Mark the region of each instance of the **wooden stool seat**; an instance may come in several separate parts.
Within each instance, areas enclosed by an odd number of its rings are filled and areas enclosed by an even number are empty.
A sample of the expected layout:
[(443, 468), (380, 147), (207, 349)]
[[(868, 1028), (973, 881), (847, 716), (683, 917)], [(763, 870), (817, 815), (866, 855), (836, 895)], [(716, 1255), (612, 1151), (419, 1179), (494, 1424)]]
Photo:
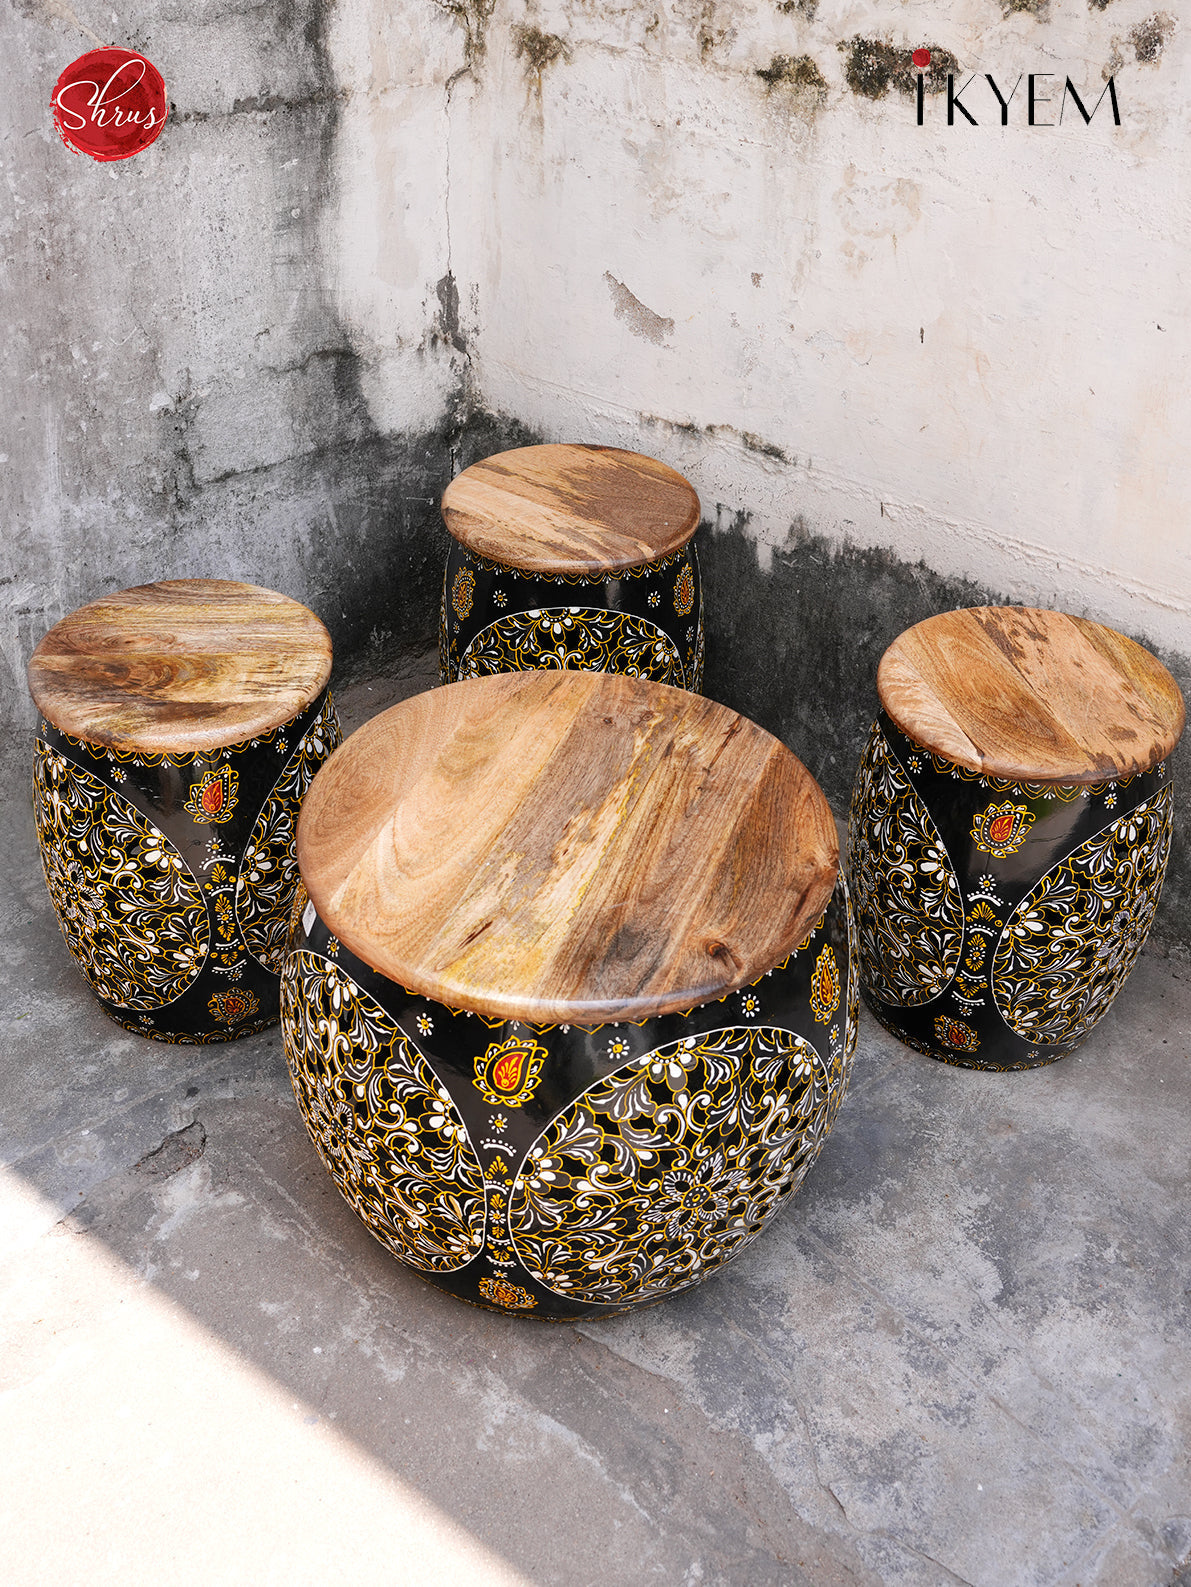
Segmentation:
[(580, 1023), (651, 1018), (720, 997), (755, 979), (795, 949), (828, 902), (838, 871), (837, 833), (824, 796), (803, 766), (777, 739), (738, 714), (699, 696), (610, 674), (505, 674), (424, 693), (385, 712), (359, 730), (310, 793), (299, 828), (299, 864), (312, 904), (338, 940), (387, 978), (450, 1005), (499, 1019)]
[(187, 579), (148, 584), (101, 598), (63, 619), (40, 641), (27, 667), (30, 690), (43, 719), (35, 758), (35, 810), (47, 884), (68, 946), (109, 1015), (127, 1028), (169, 1041), (203, 1042), (239, 1036), (276, 1020), (279, 977), (298, 878), (293, 841), (299, 802), (315, 771), (338, 741), (340, 732), (328, 691), (332, 642), (319, 618), (298, 602), (268, 589), (234, 581)]
[(400, 703), (359, 730), (315, 780), (299, 821), (298, 850), (309, 903), (283, 977), (283, 1027), (294, 1090), (317, 1151), (354, 1209), (389, 1250), (456, 1295), (481, 1305), (556, 1318), (612, 1314), (700, 1280), (755, 1235), (807, 1172), (847, 1085), (857, 1014), (846, 895), (838, 880), (836, 827), (816, 783), (786, 747), (737, 713), (687, 692), (615, 674), (529, 671), (465, 681)]
[(444, 683), (501, 672), (539, 668), (621, 672), (696, 690), (701, 683), (702, 627), (698, 566), (692, 539), (701, 515), (698, 497), (688, 480), (667, 465), (635, 452), (609, 447), (561, 444), (512, 449), (471, 465), (449, 484), (442, 497), (442, 515), (453, 541), (446, 568), (441, 619), (441, 668)]
[(443, 492), (442, 514), (450, 535), (476, 554), (525, 571), (591, 577), (610, 574), (667, 556), (685, 547), (699, 524), (700, 506), (696, 492), (682, 475), (661, 462), (636, 452), (601, 446), (554, 444), (515, 449), (484, 459), (461, 472)]
[(261, 587), (233, 581), (189, 579), (166, 581), (121, 591), (84, 606), (57, 624), (36, 647), (28, 666), (29, 688), (38, 710), (54, 727), (97, 744), (156, 753), (216, 748), (250, 739), (291, 720), (328, 685), (331, 667), (331, 638), (318, 618), (298, 601)]
[(878, 670), (878, 691), (883, 707), (899, 728), (916, 742), (971, 770), (1002, 779), (1080, 784), (1148, 772), (1172, 753), (1185, 727), (1184, 701), (1171, 673), (1141, 645), (1099, 624), (1052, 611), (1010, 607), (960, 610), (930, 618), (901, 634), (886, 651)]
[(904, 632), (887, 650), (877, 673), (881, 709), (858, 773), (852, 806), (849, 869), (857, 914), (864, 993), (878, 1019), (908, 1044), (943, 1061), (984, 1069), (1020, 1069), (1051, 1062), (1075, 1049), (1109, 1007), (1145, 942), (1158, 902), (1170, 844), (1172, 791), (1168, 761), (1185, 727), (1183, 698), (1167, 669), (1140, 645), (1102, 625), (1047, 610), (984, 607), (938, 615)]

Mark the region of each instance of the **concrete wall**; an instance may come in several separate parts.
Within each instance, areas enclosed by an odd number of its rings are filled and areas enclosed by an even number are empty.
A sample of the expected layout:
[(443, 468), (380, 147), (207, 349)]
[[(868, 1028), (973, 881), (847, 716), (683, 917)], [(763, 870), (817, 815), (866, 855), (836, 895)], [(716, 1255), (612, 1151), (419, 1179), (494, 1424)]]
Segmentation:
[[(5, 714), (30, 722), (23, 668), (32, 646), (55, 620), (98, 593), (164, 576), (232, 576), (262, 583), (308, 601), (329, 624), (341, 654), (430, 636), (441, 572), (436, 503), (458, 442), (463, 351), (454, 329), (446, 206), (445, 81), (460, 55), (450, 18), (428, 5), (420, 32), (405, 14), (371, 32), (336, 31), (318, 0), (257, 4), (144, 0), (121, 19), (105, 7), (75, 15), (62, 0), (26, 0), (0, 13), (5, 94), (0, 108), (4, 188), (0, 322), (5, 383), (0, 415), (4, 620), (0, 628)], [(59, 71), (96, 41), (142, 49), (163, 72), (173, 108), (160, 140), (135, 159), (103, 166), (65, 150), (53, 128), (47, 104)]]
[[(57, 617), (101, 591), (153, 577), (211, 572), (255, 579), (308, 600), (331, 624), (341, 659), (373, 663), (432, 634), (441, 548), (436, 496), (458, 465), (518, 438), (583, 438), (636, 446), (682, 467), (701, 491), (710, 623), (709, 688), (783, 734), (842, 805), (872, 706), (875, 660), (898, 629), (936, 609), (981, 598), (1056, 605), (1112, 623), (1158, 648), (1185, 681), (1191, 678), (1187, 338), (1187, 29), (1149, 0), (364, 0), (264, 4), (139, 0), (128, 14), (71, 12), (65, 0), (21, 0), (3, 15), (4, 359), (8, 391), (0, 409), (7, 614), (0, 631), (8, 713), (28, 722), (22, 674), (29, 648)], [(45, 104), (59, 69), (95, 39), (142, 48), (164, 73), (175, 109), (157, 145), (134, 160), (105, 168), (67, 153), (54, 134)], [(1191, 941), (1191, 861), (1178, 853), (1159, 930)], [(1105, 96), (1089, 127), (1062, 90), (1068, 75), (1089, 110), (1112, 76), (1122, 125)], [(933, 50), (920, 127), (908, 51)], [(973, 117), (947, 125), (947, 70)], [(1012, 98), (1004, 126), (985, 72)]]

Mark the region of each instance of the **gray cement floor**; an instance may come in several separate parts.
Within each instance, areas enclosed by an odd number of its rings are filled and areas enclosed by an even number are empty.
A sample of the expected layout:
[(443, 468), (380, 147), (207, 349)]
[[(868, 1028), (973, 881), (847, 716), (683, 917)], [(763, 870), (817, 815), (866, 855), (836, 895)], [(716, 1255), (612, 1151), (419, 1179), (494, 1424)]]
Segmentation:
[[(61, 941), (41, 879), (24, 788), (6, 802), (0, 1208), (0, 1582), (37, 1583), (484, 1584), (896, 1587), (1167, 1587), (1191, 1557), (1191, 1272), (1186, 1192), (1191, 1144), (1191, 983), (1184, 967), (1148, 956), (1085, 1049), (1051, 1068), (1000, 1078), (944, 1067), (901, 1048), (864, 1017), (852, 1089), (805, 1188), (757, 1244), (703, 1288), (634, 1316), (578, 1327), (537, 1325), (470, 1309), (426, 1286), (373, 1242), (334, 1190), (307, 1140), (289, 1090), (277, 1032), (207, 1049), (159, 1044), (126, 1034), (103, 1018)], [(425, 678), (350, 688), (340, 703), (357, 723)]]

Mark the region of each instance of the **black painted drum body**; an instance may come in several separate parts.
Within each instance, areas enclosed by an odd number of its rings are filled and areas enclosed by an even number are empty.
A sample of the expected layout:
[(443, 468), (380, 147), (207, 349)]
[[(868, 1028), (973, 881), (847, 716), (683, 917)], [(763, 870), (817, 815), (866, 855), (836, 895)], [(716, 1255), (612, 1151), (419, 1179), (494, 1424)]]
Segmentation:
[(440, 618), (440, 671), (443, 683), (497, 673), (542, 668), (618, 672), (699, 692), (702, 682), (704, 642), (698, 558), (692, 541), (671, 554), (611, 574), (594, 576), (546, 573), (519, 569), (484, 557), (452, 540), (446, 565)]
[(879, 1021), (908, 1046), (945, 1062), (986, 1070), (1020, 1070), (1050, 1063), (1074, 1050), (1109, 1008), (1145, 943), (1159, 899), (1171, 838), (1172, 784), (1167, 762), (1129, 778), (1080, 785), (1025, 782), (983, 776), (916, 744), (881, 710), (856, 777), (851, 811), (848, 869), (858, 932), (861, 984), (866, 1001)]
[(288, 722), (249, 740), (216, 749), (177, 754), (108, 748), (41, 723), (35, 751), (33, 799), (43, 870), (64, 940), (106, 1012), (117, 1023), (140, 1034), (171, 1042), (208, 1043), (247, 1035), (277, 1021), (279, 982), (299, 879), (293, 840), (300, 802), (317, 769), (341, 740), (338, 719), (327, 687)]
[(393, 1254), (450, 1294), (489, 1309), (554, 1320), (617, 1314), (697, 1284), (756, 1237), (802, 1181), (825, 1139), (847, 1087), (856, 1035), (857, 991), (846, 888), (841, 878), (821, 919), (796, 952), (752, 985), (682, 1013), (594, 1028), (489, 1020), (410, 993), (368, 967), (333, 938), (310, 904), (302, 917), (282, 979), (282, 1023), (292, 1084), (311, 1139), (340, 1190), (374, 1236)]

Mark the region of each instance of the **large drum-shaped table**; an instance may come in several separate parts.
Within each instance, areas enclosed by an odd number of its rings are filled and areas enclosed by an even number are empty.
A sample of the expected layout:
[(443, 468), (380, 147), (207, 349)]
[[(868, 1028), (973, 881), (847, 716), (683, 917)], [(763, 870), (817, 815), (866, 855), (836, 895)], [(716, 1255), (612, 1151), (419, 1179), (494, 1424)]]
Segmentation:
[(1171, 674), (1145, 648), (1104, 626), (1047, 610), (977, 607), (936, 616), (906, 631), (888, 648), (877, 672), (881, 709), (856, 778), (850, 824), (849, 872), (859, 934), (861, 979), (866, 1000), (881, 1023), (911, 1047), (949, 1064), (1012, 1071), (1049, 1063), (1071, 1052), (1106, 1012), (1141, 951), (1157, 907), (1170, 845), (1172, 794), (1170, 757), (1184, 728), (1183, 700)]
[(207, 1043), (248, 1034), (278, 1020), (278, 987), (298, 881), (294, 839), (299, 803), (316, 770), (341, 738), (330, 694), (331, 642), (325, 627), (308, 608), (282, 594), (236, 581), (191, 579), (160, 582), (111, 594), (72, 613), (43, 637), (28, 665), (29, 686), (42, 718), (35, 751), (34, 805), (44, 873), (65, 941), (107, 1013), (123, 1027), (164, 1041)]
[(834, 821), (815, 782), (785, 746), (740, 715), (688, 692), (615, 675), (529, 672), (462, 682), (395, 705), (356, 733), (314, 779), (298, 828), (299, 863), (310, 898), (283, 975), (283, 1029), (295, 1093), (315, 1147), (347, 1200), (381, 1244), (444, 1290), (489, 1308), (553, 1320), (613, 1314), (699, 1282), (752, 1240), (801, 1182), (829, 1130), (846, 1088), (855, 1034), (856, 990)]
[(452, 539), (445, 572), (440, 623), (440, 670), (444, 683), (513, 670), (558, 669), (619, 672), (694, 690), (701, 688), (704, 644), (699, 568), (693, 539), (701, 509), (696, 492), (683, 476), (660, 461), (621, 448), (558, 444), (513, 449), (472, 464), (453, 480), (442, 497), (442, 515)]

